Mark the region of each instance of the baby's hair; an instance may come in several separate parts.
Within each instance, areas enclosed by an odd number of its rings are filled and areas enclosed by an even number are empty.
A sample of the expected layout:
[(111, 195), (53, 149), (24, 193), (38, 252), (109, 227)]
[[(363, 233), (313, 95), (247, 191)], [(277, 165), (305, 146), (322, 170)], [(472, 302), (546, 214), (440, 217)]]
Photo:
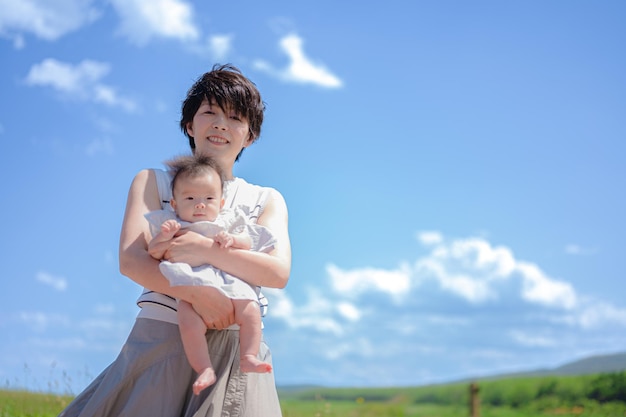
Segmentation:
[(217, 172), (220, 181), (220, 185), (223, 190), (225, 175), (220, 165), (211, 157), (198, 152), (197, 154), (180, 156), (165, 162), (172, 174), (172, 180), (171, 184), (172, 192), (173, 194), (177, 183), (180, 178), (193, 177), (199, 176), (211, 171)]

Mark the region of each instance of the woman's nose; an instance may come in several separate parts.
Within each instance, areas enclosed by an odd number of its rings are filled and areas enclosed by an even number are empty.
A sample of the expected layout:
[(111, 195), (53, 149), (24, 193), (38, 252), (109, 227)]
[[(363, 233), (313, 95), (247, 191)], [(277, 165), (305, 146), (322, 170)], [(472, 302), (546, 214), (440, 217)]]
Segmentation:
[(226, 119), (224, 115), (220, 114), (216, 114), (213, 123), (213, 127), (217, 129), (225, 130), (227, 126), (226, 123)]

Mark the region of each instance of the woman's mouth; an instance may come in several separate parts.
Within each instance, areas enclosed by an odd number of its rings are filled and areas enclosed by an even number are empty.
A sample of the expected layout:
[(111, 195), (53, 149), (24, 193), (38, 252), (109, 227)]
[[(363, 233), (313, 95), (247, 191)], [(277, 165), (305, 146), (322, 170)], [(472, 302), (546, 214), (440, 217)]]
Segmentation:
[(225, 144), (229, 142), (225, 139), (221, 137), (215, 136), (210, 136), (207, 138), (209, 142), (217, 144)]

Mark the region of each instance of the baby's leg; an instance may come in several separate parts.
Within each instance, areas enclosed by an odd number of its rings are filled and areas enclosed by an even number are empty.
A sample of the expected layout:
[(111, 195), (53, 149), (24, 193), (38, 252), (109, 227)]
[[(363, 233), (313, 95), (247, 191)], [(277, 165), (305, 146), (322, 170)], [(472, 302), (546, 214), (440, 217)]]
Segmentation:
[(206, 327), (201, 317), (198, 315), (190, 304), (181, 300), (178, 304), (178, 311), (177, 315), (179, 323), (179, 327), (184, 349), (189, 362), (192, 367), (199, 375), (193, 385), (193, 392), (197, 395), (204, 389), (214, 383), (216, 379), (215, 373), (208, 352), (208, 345), (205, 337)]
[(261, 322), (259, 305), (256, 301), (248, 300), (240, 300), (232, 299), (235, 312), (235, 320), (240, 328), (240, 367), (243, 372), (250, 372), (265, 373), (273, 371), (271, 365), (258, 359), (257, 357), (261, 340)]

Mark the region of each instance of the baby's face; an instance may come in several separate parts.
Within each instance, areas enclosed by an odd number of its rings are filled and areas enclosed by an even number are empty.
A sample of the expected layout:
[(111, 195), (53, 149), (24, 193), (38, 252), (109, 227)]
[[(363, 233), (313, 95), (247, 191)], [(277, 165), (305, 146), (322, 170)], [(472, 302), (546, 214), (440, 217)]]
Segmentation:
[(187, 222), (210, 221), (215, 221), (223, 205), (221, 182), (217, 173), (212, 171), (196, 176), (186, 176), (177, 180), (174, 192), (173, 199), (171, 203), (179, 218)]

